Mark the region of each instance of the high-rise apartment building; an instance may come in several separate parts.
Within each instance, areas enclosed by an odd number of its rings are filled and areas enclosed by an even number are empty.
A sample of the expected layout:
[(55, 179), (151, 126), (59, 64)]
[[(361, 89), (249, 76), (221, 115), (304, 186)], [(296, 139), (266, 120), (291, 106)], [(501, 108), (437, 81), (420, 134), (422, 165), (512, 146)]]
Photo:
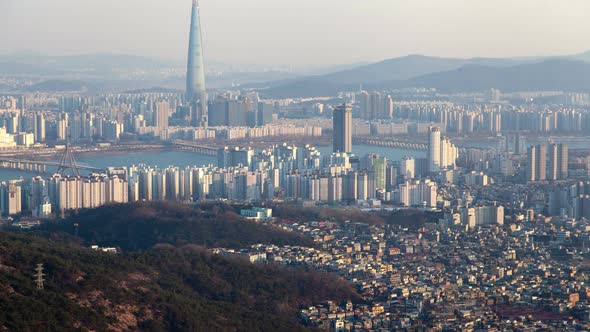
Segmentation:
[(440, 161), (441, 153), (441, 136), (440, 129), (436, 127), (430, 127), (428, 130), (428, 172), (436, 172), (440, 171), (441, 165), (441, 159)]
[(567, 179), (568, 175), (568, 146), (564, 144), (550, 144), (548, 150), (547, 180), (562, 180)]
[(528, 148), (527, 155), (527, 161), (528, 161), (526, 177), (528, 182), (541, 181), (545, 181), (547, 178), (547, 145), (536, 145)]
[(527, 149), (527, 161), (526, 178), (527, 182), (535, 181), (536, 167), (537, 155), (536, 157), (537, 152), (535, 146), (532, 146)]
[(69, 122), (69, 118), (68, 113), (63, 113), (63, 112), (59, 114), (59, 117), (57, 121), (57, 139), (61, 141), (67, 140), (69, 132), (68, 128)]
[(440, 146), (440, 167), (446, 169), (451, 169), (455, 167), (455, 164), (458, 157), (458, 150), (456, 146), (451, 142), (451, 140), (445, 137), (445, 138), (441, 139)]
[(227, 101), (227, 126), (245, 126), (247, 122), (247, 108), (245, 103), (241, 101), (233, 100)]
[(547, 146), (545, 145), (539, 145), (537, 146), (536, 163), (536, 167), (535, 176), (538, 182), (539, 181), (543, 181), (547, 179)]
[(429, 180), (416, 180), (412, 181), (407, 181), (399, 185), (397, 193), (398, 197), (395, 199), (398, 204), (409, 207), (422, 205), (425, 207), (436, 207), (437, 197), (437, 184)]
[(370, 120), (383, 119), (393, 119), (393, 101), (390, 95), (383, 95), (377, 92), (369, 93), (362, 90), (356, 97), (360, 110), (360, 117), (364, 119)]
[(20, 130), (20, 117), (18, 113), (12, 113), (7, 119), (6, 124), (7, 132), (10, 134), (16, 134), (21, 131)]
[(455, 164), (458, 157), (458, 148), (447, 138), (441, 138), (441, 133), (439, 128), (435, 127), (429, 127), (428, 132), (428, 153), (427, 157), (428, 165), (428, 172), (434, 173), (438, 172), (442, 169), (451, 169), (455, 167)]
[[(62, 177), (57, 174), (49, 178), (46, 182), (39, 178), (34, 181), (33, 193), (39, 206), (33, 208), (38, 210), (39, 214), (45, 207), (49, 203), (49, 214), (52, 208), (56, 211), (74, 210), (84, 208), (95, 208), (107, 204), (128, 202), (130, 188), (126, 180), (115, 175), (111, 176), (104, 174), (93, 174), (87, 177)], [(43, 199), (39, 201), (42, 194)]]
[(256, 121), (257, 126), (262, 126), (267, 124), (272, 123), (273, 119), (274, 105), (270, 103), (263, 102), (259, 102), (257, 106)]
[(4, 215), (14, 215), (20, 213), (22, 208), (22, 195), (21, 191), (22, 181), (16, 180), (12, 180), (7, 183), (3, 181), (0, 185), (0, 212)]
[(400, 175), (402, 175), (404, 179), (409, 180), (414, 179), (416, 175), (416, 159), (412, 157), (405, 157), (400, 160), (400, 165), (399, 167), (400, 171)]
[(168, 128), (169, 125), (170, 107), (168, 103), (164, 101), (156, 103), (156, 115), (154, 119), (154, 126), (160, 129), (163, 129)]
[(352, 109), (349, 105), (343, 104), (343, 105), (336, 107), (333, 112), (333, 151), (336, 152), (352, 153)]

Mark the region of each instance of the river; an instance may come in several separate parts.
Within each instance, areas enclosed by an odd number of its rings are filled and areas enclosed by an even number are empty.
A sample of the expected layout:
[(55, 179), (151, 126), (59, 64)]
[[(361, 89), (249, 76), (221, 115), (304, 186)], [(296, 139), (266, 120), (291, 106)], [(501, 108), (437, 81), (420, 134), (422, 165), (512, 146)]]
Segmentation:
[[(180, 167), (191, 166), (216, 165), (217, 161), (216, 157), (197, 154), (191, 152), (173, 151), (168, 152), (145, 152), (124, 154), (83, 157), (77, 158), (78, 164), (88, 165), (99, 168), (105, 168), (111, 166), (128, 166), (142, 164), (164, 168), (171, 165)], [(390, 160), (399, 160), (406, 156), (425, 157), (426, 153), (422, 151), (405, 150), (401, 149), (366, 145), (354, 145), (353, 152), (359, 156), (363, 156), (369, 153), (375, 153), (385, 157)], [(0, 169), (0, 181), (5, 181), (22, 178), (28, 179), (38, 175), (30, 172), (26, 172), (15, 170)], [(332, 146), (321, 146), (317, 149), (323, 154), (329, 154), (332, 150)], [(49, 169), (50, 172), (56, 169)]]

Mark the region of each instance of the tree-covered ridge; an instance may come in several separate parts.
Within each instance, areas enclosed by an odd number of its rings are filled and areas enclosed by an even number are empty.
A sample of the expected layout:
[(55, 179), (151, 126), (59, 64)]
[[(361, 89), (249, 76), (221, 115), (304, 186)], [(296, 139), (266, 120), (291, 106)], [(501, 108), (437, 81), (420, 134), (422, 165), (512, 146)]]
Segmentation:
[(313, 241), (299, 234), (285, 231), (275, 226), (265, 225), (243, 219), (230, 206), (217, 204), (192, 207), (184, 204), (168, 202), (140, 202), (127, 204), (112, 205), (90, 210), (85, 210), (71, 216), (66, 221), (57, 221), (44, 226), (43, 231), (74, 233), (74, 224), (78, 224), (78, 236), (89, 244), (97, 244), (103, 246), (117, 246), (126, 251), (144, 250), (160, 243), (165, 243), (179, 246), (194, 244), (209, 247), (222, 247), (239, 249), (260, 243), (280, 245), (290, 245), (313, 246)]
[[(280, 268), (273, 266), (254, 265), (244, 261), (232, 260), (211, 254), (191, 244), (180, 248), (151, 249), (141, 252), (113, 255), (55, 242), (30, 235), (0, 232), (0, 330), (19, 331), (131, 330), (166, 331), (294, 331), (306, 329), (295, 319), (298, 307), (326, 300), (341, 301), (357, 297), (349, 284), (332, 276), (315, 272)], [(38, 262), (44, 264), (46, 276), (45, 290), (36, 290), (32, 270)]]

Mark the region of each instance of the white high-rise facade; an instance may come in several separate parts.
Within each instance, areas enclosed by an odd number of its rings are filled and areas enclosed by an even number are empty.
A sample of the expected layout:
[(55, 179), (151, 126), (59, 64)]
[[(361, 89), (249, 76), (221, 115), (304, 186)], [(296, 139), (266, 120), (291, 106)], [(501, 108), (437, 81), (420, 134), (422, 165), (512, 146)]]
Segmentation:
[(440, 171), (441, 165), (441, 136), (440, 129), (435, 127), (430, 127), (428, 131), (428, 172), (436, 172)]
[(454, 144), (447, 138), (441, 138), (441, 133), (439, 128), (435, 127), (429, 127), (428, 134), (428, 171), (432, 173), (438, 172), (442, 169), (454, 168), (458, 155), (458, 150)]

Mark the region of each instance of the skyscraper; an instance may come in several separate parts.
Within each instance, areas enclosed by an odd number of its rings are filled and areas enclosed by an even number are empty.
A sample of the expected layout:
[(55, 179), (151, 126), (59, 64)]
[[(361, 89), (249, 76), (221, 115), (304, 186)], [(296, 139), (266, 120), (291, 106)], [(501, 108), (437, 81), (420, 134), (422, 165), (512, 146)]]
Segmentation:
[(343, 104), (343, 105), (336, 107), (333, 112), (333, 152), (339, 152), (352, 153), (352, 109), (349, 105)]
[(34, 128), (35, 142), (44, 142), (45, 140), (45, 121), (43, 113), (37, 113), (34, 118)]
[(196, 112), (192, 112), (197, 118), (200, 117), (200, 125), (207, 125), (207, 98), (205, 84), (205, 79), (203, 53), (202, 40), (198, 0), (193, 0), (191, 20), (190, 35), (188, 53), (187, 70), (186, 101), (196, 107)]

